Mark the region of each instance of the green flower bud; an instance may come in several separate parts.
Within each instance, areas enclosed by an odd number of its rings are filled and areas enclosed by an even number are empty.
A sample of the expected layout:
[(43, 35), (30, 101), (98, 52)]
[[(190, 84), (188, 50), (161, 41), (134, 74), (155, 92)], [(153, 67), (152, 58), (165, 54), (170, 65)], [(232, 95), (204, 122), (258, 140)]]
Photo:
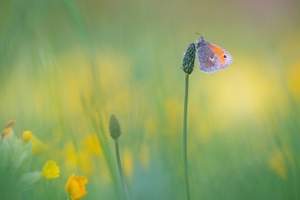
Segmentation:
[(195, 45), (194, 43), (191, 43), (188, 47), (185, 53), (184, 52), (184, 56), (182, 64), (182, 68), (181, 68), (185, 73), (190, 74), (192, 73), (194, 69), (195, 55), (196, 50)]
[(114, 116), (116, 115), (111, 115), (109, 123), (109, 131), (111, 136), (114, 140), (118, 138), (121, 134), (121, 131), (119, 123), (116, 117)]

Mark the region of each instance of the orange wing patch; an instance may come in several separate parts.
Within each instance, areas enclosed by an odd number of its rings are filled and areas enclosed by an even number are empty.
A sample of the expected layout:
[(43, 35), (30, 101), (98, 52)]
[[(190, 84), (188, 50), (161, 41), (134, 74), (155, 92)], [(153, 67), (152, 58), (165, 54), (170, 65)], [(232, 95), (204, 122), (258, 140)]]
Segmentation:
[(212, 49), (216, 54), (218, 57), (220, 61), (220, 64), (223, 65), (225, 61), (225, 58), (223, 56), (225, 52), (224, 51), (224, 50), (219, 47), (214, 45), (210, 43), (211, 44), (209, 44)]

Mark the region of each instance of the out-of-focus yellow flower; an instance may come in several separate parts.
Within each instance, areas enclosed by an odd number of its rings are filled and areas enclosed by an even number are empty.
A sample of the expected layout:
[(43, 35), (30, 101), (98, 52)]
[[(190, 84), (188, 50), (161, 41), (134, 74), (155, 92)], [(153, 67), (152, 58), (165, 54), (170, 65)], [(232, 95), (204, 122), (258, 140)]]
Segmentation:
[(286, 173), (285, 158), (284, 154), (283, 153), (280, 149), (277, 149), (270, 157), (268, 160), (268, 164), (270, 168), (282, 178), (285, 179), (287, 175)]
[(9, 120), (11, 121), (7, 122), (4, 129), (1, 133), (2, 136), (8, 137), (12, 131), (11, 125), (12, 127), (15, 123), (15, 120)]
[(54, 160), (49, 160), (45, 165), (41, 173), (42, 177), (49, 179), (53, 179), (59, 177), (60, 173), (60, 170), (56, 163), (56, 162), (52, 161)]
[(47, 150), (48, 150), (48, 145), (45, 144), (38, 139), (33, 135), (31, 131), (24, 131), (23, 134), (22, 139), (22, 143), (23, 145), (27, 143), (28, 142), (30, 142), (32, 145), (32, 153), (35, 154), (40, 153), (38, 152), (43, 152)]
[(95, 135), (91, 135), (89, 136), (85, 139), (84, 144), (89, 153), (93, 154), (94, 155), (101, 156), (103, 152), (102, 153), (102, 149), (97, 137)]
[(45, 144), (39, 140), (35, 138), (35, 139), (31, 141), (32, 145), (32, 153), (35, 154), (42, 152), (44, 152), (48, 150), (48, 145)]
[(1, 133), (3, 137), (6, 136), (4, 137), (8, 137), (10, 134), (12, 130), (11, 128), (5, 128)]
[(85, 196), (87, 193), (86, 189), (85, 188), (85, 184), (89, 183), (88, 182), (88, 180), (86, 177), (82, 176), (75, 176), (75, 174), (72, 174), (68, 180), (66, 186), (65, 190), (69, 195), (69, 196), (72, 200), (76, 200), (81, 198)]
[(25, 143), (30, 141), (34, 139), (35, 138), (31, 131), (24, 131), (22, 137), (22, 142), (23, 146)]
[(126, 176), (130, 178), (132, 174), (133, 168), (133, 160), (132, 155), (129, 149), (127, 147), (124, 151), (124, 159), (123, 157), (124, 168), (125, 174), (128, 175)]
[(64, 148), (64, 154), (63, 156), (66, 160), (66, 166), (68, 170), (75, 170), (77, 167), (79, 162), (79, 158), (76, 151), (75, 150), (74, 146), (71, 141), (67, 142)]
[(298, 75), (300, 72), (300, 63), (299, 61), (289, 68), (288, 73), (287, 81), (288, 83), (288, 87), (291, 93), (294, 97), (295, 98), (299, 99), (300, 97), (300, 80)]
[(22, 138), (15, 137), (13, 129), (11, 127), (14, 123), (14, 121), (10, 121), (5, 125), (5, 130), (9, 132), (8, 137), (1, 137), (0, 144), (0, 189), (1, 187), (0, 199), (18, 199), (24, 194), (22, 193), (34, 189), (43, 178), (51, 179), (59, 177), (60, 172), (58, 167), (54, 161), (48, 161), (42, 170), (33, 172), (29, 171), (32, 164), (32, 147), (36, 145), (33, 143), (37, 141), (33, 135), (30, 131), (25, 131)]

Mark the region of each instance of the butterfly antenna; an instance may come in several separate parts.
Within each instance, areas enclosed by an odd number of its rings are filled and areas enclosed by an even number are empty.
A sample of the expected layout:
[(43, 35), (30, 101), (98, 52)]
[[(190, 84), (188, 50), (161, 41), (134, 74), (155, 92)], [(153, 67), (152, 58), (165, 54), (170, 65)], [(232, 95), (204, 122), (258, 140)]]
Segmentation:
[(204, 32), (202, 30), (202, 34), (201, 34), (197, 32), (195, 34), (199, 35), (204, 37)]

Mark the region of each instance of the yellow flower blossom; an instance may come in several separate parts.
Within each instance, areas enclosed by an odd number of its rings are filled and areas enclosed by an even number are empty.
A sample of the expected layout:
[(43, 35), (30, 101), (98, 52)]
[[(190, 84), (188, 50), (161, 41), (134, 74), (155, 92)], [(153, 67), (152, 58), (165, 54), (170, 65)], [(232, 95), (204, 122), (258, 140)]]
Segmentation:
[(35, 138), (31, 131), (24, 131), (22, 137), (22, 142), (23, 146), (26, 142), (33, 140)]
[(42, 177), (49, 179), (51, 179), (59, 177), (60, 173), (60, 170), (56, 163), (56, 162), (52, 161), (54, 160), (49, 160), (45, 165), (41, 173)]
[(32, 145), (32, 153), (35, 154), (39, 153), (40, 152), (46, 151), (48, 148), (48, 146), (42, 142), (33, 135), (31, 131), (25, 131), (23, 132), (22, 141), (22, 145), (27, 144), (25, 143), (30, 142)]
[(45, 144), (39, 140), (35, 138), (35, 139), (31, 141), (32, 145), (32, 153), (35, 154), (42, 152), (44, 152), (48, 150), (48, 145)]
[(11, 125), (12, 127), (15, 123), (15, 120), (9, 120), (11, 121), (7, 122), (4, 129), (1, 133), (2, 136), (8, 137), (12, 131)]
[(69, 195), (69, 197), (73, 200), (77, 200), (83, 197), (87, 194), (87, 192), (84, 185), (88, 183), (88, 179), (86, 177), (82, 176), (75, 176), (75, 174), (72, 174), (68, 180), (66, 186), (65, 190)]
[(98, 136), (92, 135), (91, 135), (87, 137), (84, 142), (85, 148), (93, 155), (101, 156), (103, 154), (102, 150), (101, 145), (97, 137)]
[(4, 137), (8, 137), (12, 131), (12, 129), (10, 128), (5, 128), (1, 133), (3, 137), (6, 136)]

